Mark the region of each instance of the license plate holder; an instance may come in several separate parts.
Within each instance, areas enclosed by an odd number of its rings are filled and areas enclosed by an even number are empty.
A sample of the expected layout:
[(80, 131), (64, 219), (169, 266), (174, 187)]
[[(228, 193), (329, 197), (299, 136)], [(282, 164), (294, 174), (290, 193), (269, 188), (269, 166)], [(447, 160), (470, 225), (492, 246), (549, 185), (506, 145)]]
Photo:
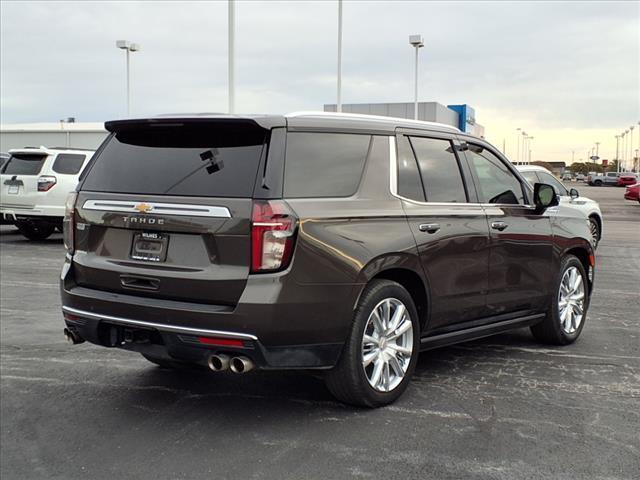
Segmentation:
[(138, 260), (158, 263), (166, 260), (169, 236), (167, 234), (156, 232), (139, 232), (134, 234), (130, 256), (133, 260)]

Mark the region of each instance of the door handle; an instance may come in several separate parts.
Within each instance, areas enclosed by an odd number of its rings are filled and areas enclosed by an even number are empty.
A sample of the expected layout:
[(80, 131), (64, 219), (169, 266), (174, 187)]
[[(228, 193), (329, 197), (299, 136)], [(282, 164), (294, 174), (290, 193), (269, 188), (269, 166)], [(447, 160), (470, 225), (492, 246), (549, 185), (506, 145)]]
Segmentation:
[(431, 234), (435, 233), (440, 229), (440, 225), (436, 223), (432, 223), (434, 224), (420, 224), (418, 229), (422, 232), (426, 232)]
[(495, 221), (491, 223), (491, 228), (497, 230), (501, 231), (505, 230), (508, 226), (508, 224), (502, 221)]

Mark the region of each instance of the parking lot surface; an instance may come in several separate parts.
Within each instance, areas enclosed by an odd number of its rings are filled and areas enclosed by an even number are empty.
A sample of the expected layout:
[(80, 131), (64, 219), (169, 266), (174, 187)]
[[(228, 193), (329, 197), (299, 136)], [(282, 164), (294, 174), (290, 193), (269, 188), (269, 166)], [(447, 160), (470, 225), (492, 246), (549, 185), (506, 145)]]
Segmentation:
[(29, 242), (8, 226), (0, 227), (1, 438), (0, 477), (7, 479), (341, 479), (346, 478), (435, 479), (615, 479), (640, 478), (640, 205), (622, 199), (623, 188), (579, 186), (581, 194), (599, 201), (605, 218), (604, 236), (597, 253), (596, 287), (585, 328), (577, 343), (563, 348), (540, 346), (526, 330), (423, 353), (411, 386), (396, 404), (376, 410), (354, 409), (333, 401), (321, 379), (299, 373), (214, 374), (208, 371), (162, 370), (133, 353), (84, 344), (71, 347), (63, 340), (58, 283), (64, 248), (59, 234), (44, 242)]

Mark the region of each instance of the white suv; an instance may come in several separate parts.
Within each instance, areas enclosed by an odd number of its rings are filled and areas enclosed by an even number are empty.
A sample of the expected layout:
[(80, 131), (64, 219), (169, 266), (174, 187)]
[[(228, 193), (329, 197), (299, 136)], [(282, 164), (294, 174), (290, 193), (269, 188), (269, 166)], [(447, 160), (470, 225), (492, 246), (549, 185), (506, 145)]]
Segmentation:
[(588, 198), (580, 196), (578, 191), (574, 188), (568, 190), (550, 171), (543, 167), (532, 165), (516, 166), (526, 180), (532, 185), (536, 183), (545, 183), (551, 185), (559, 196), (561, 204), (565, 204), (577, 208), (583, 212), (589, 220), (594, 248), (597, 246), (602, 236), (603, 224), (602, 214), (597, 202)]
[(9, 150), (10, 157), (0, 169), (0, 215), (6, 220), (13, 221), (21, 233), (30, 240), (41, 240), (47, 238), (57, 229), (61, 229), (67, 194), (75, 189), (80, 174), (94, 153), (92, 150), (38, 147), (40, 148), (26, 147), (28, 148)]

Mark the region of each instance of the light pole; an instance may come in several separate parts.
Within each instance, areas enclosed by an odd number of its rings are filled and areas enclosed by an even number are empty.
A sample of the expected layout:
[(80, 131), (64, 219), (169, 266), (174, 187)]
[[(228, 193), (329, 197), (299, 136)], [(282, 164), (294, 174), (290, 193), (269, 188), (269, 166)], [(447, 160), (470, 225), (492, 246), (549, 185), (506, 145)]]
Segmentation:
[(596, 147), (596, 151), (595, 156), (598, 157), (599, 157), (599, 148), (600, 142), (595, 142)]
[(532, 151), (531, 146), (531, 140), (535, 139), (534, 138), (533, 136), (529, 136), (528, 139), (528, 160), (527, 164), (531, 164), (531, 155)]
[(519, 164), (520, 146), (520, 133), (521, 129), (519, 126), (516, 130), (517, 140), (516, 163), (517, 166)]
[(629, 150), (630, 158), (631, 168), (633, 168), (633, 163), (634, 159), (633, 152), (633, 142), (634, 138), (633, 135), (634, 125), (629, 126), (630, 136), (630, 146)]
[(126, 51), (126, 86), (127, 108), (127, 116), (130, 116), (131, 103), (130, 98), (130, 52), (135, 52), (140, 50), (140, 44), (131, 43), (126, 40), (116, 40), (116, 47)]
[(235, 113), (235, 0), (228, 0), (228, 109), (230, 114)]
[(415, 75), (414, 98), (414, 119), (417, 120), (418, 118), (418, 64), (419, 57), (418, 53), (420, 48), (424, 47), (423, 39), (421, 35), (409, 35), (409, 42), (415, 49)]
[(616, 153), (615, 157), (616, 165), (616, 171), (619, 171), (619, 158), (618, 160), (619, 152), (619, 143), (620, 135), (615, 135), (616, 141)]
[(342, 0), (338, 0), (338, 41), (337, 64), (337, 96), (336, 111), (341, 113), (342, 109), (341, 89), (342, 65)]
[(625, 137), (626, 135), (624, 131), (621, 133), (622, 147), (622, 152), (621, 157), (619, 161), (619, 165), (618, 172), (622, 172), (622, 163), (624, 162), (626, 149), (626, 141)]
[(526, 156), (525, 143), (527, 136), (527, 134), (523, 129), (522, 134), (522, 153), (521, 160), (523, 164), (526, 164)]

